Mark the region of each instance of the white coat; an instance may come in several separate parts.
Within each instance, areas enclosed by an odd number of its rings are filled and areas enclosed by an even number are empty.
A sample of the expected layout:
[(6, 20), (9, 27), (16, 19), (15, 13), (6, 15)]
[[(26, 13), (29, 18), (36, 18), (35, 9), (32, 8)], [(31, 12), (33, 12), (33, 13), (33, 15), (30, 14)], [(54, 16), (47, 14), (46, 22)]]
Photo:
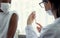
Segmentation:
[[(60, 38), (60, 18), (58, 18), (54, 21), (55, 22), (49, 25), (44, 28), (43, 27), (40, 33), (41, 34), (39, 38)], [(27, 25), (26, 30), (26, 38), (38, 38), (37, 34), (35, 32), (32, 27), (32, 25)]]

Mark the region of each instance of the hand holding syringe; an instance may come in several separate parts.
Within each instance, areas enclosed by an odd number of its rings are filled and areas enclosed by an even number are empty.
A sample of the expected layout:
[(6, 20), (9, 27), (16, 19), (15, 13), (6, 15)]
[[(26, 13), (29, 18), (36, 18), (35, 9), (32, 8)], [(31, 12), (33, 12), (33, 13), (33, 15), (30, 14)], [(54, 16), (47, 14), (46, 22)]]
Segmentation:
[(33, 23), (34, 19), (35, 19), (35, 23), (39, 26), (37, 26), (37, 30), (40, 32), (42, 27), (41, 24), (40, 25), (37, 21), (36, 23), (37, 20), (35, 18), (36, 18), (36, 12), (34, 10), (29, 16), (27, 21), (27, 25), (31, 25)]

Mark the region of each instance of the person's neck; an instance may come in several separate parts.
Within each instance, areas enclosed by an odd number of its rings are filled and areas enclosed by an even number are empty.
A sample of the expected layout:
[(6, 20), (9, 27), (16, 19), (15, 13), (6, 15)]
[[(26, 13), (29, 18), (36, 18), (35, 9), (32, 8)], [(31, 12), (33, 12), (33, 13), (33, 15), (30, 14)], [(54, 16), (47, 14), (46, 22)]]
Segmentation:
[(56, 12), (57, 11), (53, 11), (54, 18), (57, 19)]

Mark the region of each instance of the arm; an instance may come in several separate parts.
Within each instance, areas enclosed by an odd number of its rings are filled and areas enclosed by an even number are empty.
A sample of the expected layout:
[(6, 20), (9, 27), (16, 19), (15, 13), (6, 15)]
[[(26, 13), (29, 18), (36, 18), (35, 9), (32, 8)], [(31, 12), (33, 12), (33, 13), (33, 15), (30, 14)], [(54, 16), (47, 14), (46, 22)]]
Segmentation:
[(11, 18), (8, 30), (7, 37), (8, 38), (13, 38), (16, 31), (18, 19), (18, 16), (14, 13)]
[(32, 24), (35, 18), (35, 11), (33, 11), (29, 16), (27, 20), (27, 24), (26, 31), (26, 38), (38, 38), (38, 37), (34, 30), (33, 29)]
[(38, 37), (34, 30), (33, 29), (32, 25), (28, 25), (26, 28), (26, 38), (38, 38)]
[(41, 34), (39, 38), (55, 38), (56, 32), (57, 31), (55, 31), (50, 28), (43, 28), (43, 31), (42, 29)]

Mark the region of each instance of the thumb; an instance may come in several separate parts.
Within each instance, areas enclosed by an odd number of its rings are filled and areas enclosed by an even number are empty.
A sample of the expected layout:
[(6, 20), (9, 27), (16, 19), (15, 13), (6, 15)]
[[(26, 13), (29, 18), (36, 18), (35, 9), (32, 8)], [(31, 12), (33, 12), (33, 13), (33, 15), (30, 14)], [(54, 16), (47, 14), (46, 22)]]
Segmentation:
[(41, 29), (42, 27), (42, 25), (38, 23), (36, 23)]

